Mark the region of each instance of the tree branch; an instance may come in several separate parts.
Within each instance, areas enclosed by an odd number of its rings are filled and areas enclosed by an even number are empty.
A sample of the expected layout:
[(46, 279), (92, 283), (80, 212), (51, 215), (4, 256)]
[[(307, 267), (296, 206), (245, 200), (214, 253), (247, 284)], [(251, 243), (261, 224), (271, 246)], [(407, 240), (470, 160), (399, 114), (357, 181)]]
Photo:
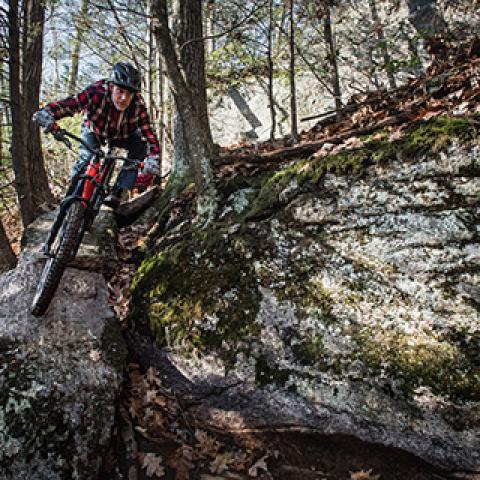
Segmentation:
[(232, 26), (230, 28), (219, 33), (207, 36), (191, 39), (183, 43), (180, 47), (180, 51), (185, 47), (191, 43), (196, 42), (219, 38), (226, 35), (230, 33), (238, 28), (246, 22), (259, 10), (268, 4), (268, 0), (266, 0), (258, 6), (252, 9), (243, 19)]
[(120, 34), (124, 40), (128, 49), (129, 49), (133, 60), (138, 70), (140, 70), (140, 65), (137, 58), (124, 27), (119, 17), (112, 0), (106, 0), (110, 6), (112, 12), (117, 23)]

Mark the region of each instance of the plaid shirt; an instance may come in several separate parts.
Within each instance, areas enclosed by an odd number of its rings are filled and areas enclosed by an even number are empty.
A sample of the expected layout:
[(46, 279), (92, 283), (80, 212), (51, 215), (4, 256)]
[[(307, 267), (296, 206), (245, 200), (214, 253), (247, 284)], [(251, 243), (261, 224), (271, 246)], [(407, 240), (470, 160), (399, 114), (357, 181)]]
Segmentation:
[(140, 130), (147, 142), (150, 155), (160, 155), (160, 150), (158, 140), (152, 130), (148, 113), (140, 93), (135, 94), (129, 106), (123, 113), (116, 109), (111, 98), (113, 83), (106, 80), (100, 80), (86, 88), (78, 94), (57, 102), (48, 103), (45, 108), (51, 112), (56, 120), (73, 115), (83, 110), (85, 125), (102, 140), (113, 139), (127, 139), (133, 134)]

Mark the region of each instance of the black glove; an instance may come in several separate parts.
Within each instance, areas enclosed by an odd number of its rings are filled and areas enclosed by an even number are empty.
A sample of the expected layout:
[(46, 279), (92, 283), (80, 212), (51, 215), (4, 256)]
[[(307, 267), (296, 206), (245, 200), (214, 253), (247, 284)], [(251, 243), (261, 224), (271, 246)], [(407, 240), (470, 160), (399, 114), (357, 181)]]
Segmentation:
[(33, 121), (43, 128), (46, 133), (50, 132), (55, 124), (55, 119), (53, 115), (46, 109), (42, 109), (33, 114), (32, 119)]

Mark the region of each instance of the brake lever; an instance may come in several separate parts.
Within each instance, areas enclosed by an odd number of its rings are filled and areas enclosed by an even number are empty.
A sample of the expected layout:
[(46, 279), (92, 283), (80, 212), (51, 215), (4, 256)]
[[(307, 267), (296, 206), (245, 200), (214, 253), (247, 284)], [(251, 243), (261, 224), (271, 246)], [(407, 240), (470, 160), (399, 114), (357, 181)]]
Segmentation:
[(53, 134), (54, 138), (59, 141), (62, 141), (67, 147), (71, 149), (72, 147), (72, 145), (70, 141), (65, 135), (65, 130), (61, 129), (59, 129), (53, 132)]

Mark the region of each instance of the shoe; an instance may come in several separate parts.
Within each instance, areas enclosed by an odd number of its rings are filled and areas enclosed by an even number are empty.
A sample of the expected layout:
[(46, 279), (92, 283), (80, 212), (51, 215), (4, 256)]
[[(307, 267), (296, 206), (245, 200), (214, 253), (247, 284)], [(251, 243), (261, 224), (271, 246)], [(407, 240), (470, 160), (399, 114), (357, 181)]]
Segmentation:
[(121, 201), (120, 195), (117, 193), (112, 193), (108, 195), (104, 199), (103, 203), (108, 206), (114, 210), (118, 209), (120, 205)]

